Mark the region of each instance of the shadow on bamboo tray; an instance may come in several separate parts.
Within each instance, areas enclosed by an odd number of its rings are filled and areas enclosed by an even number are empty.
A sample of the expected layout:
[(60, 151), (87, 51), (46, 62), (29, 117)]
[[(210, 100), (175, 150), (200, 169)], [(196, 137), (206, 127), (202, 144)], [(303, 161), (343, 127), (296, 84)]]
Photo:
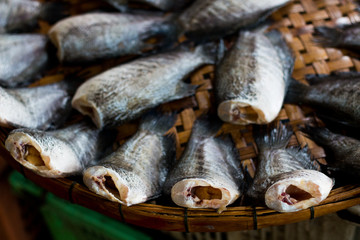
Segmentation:
[[(3, 146), (9, 130), (0, 128), (0, 159), (7, 162), (15, 169), (35, 183), (58, 196), (71, 202), (94, 210), (126, 223), (149, 228), (167, 231), (198, 232), (212, 232), (233, 231), (264, 228), (269, 226), (282, 225), (314, 218), (360, 204), (360, 185), (337, 186), (321, 204), (308, 209), (293, 213), (280, 213), (264, 207), (240, 206), (238, 202), (233, 204), (219, 215), (216, 210), (204, 209), (190, 209), (179, 207), (162, 200), (158, 200), (129, 207), (110, 201), (89, 191), (80, 179), (72, 178), (50, 179), (41, 177), (23, 167), (13, 159)], [(356, 10), (356, 5), (349, 1), (326, 0), (318, 1), (301, 0), (295, 1), (275, 12), (271, 17), (275, 20), (274, 27), (280, 30), (293, 50), (296, 57), (293, 75), (295, 79), (303, 81), (306, 74), (327, 74), (340, 71), (360, 71), (360, 61), (355, 58), (350, 57), (351, 53), (333, 48), (322, 48), (312, 43), (312, 33), (314, 26), (325, 25), (334, 25), (338, 23), (352, 23), (360, 21), (359, 14)], [(176, 124), (171, 131), (176, 135), (177, 145), (177, 157), (180, 156), (189, 138), (194, 120), (213, 106), (213, 97), (212, 93), (213, 65), (208, 65), (198, 70), (190, 76), (189, 80), (193, 85), (201, 85), (194, 96), (163, 105), (170, 108), (186, 108), (179, 113)], [(295, 130), (296, 126), (304, 124), (311, 118), (316, 119), (316, 115), (311, 109), (301, 108), (296, 105), (285, 104), (275, 121), (287, 122), (292, 126), (295, 133), (291, 138), (290, 145), (308, 146), (313, 157), (320, 162), (325, 162), (325, 155), (324, 150)], [(254, 161), (257, 156), (257, 148), (252, 135), (253, 126), (235, 126), (225, 123), (222, 128), (223, 133), (229, 133), (234, 141), (239, 152), (243, 167), (249, 170), (250, 175), (254, 175), (255, 165)], [(123, 58), (119, 60), (104, 62), (100, 65), (85, 67), (56, 68), (36, 84), (41, 84), (61, 80), (64, 72), (74, 73), (80, 70), (92, 76), (129, 59)], [(131, 124), (118, 128), (123, 135), (118, 138), (120, 144), (136, 130), (136, 126)]]

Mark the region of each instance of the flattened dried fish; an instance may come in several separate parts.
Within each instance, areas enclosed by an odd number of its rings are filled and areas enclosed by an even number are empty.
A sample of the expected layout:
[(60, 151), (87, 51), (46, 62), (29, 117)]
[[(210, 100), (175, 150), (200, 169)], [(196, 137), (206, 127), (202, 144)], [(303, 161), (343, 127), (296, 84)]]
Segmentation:
[(56, 83), (37, 87), (29, 88), (5, 89), (0, 87), (0, 126), (7, 127), (14, 127), (18, 128), (20, 127), (41, 129), (44, 130), (61, 125), (69, 114), (72, 108), (71, 105), (71, 98), (77, 87), (80, 83), (69, 79)]
[(175, 160), (175, 149), (176, 151), (175, 141), (172, 135), (164, 135), (174, 124), (176, 119), (176, 115), (160, 115), (152, 112), (143, 117), (139, 130), (125, 143), (118, 149), (95, 165), (90, 167), (84, 171), (83, 180), (90, 190), (113, 201), (129, 206), (135, 204), (141, 203), (153, 198), (157, 197), (161, 194), (163, 184), (170, 166)]
[(215, 91), (218, 108), (217, 107), (218, 115), (223, 121), (235, 124), (265, 124), (274, 120), (281, 109), (285, 93), (286, 86), (292, 72), (294, 62), (292, 52), (283, 39), (278, 31), (271, 31), (265, 35), (259, 32), (241, 32), (236, 43), (226, 54), (222, 60), (217, 66), (215, 76)]
[[(175, 25), (168, 18), (161, 15), (149, 14), (107, 13), (88, 13), (67, 18), (58, 22), (50, 29), (48, 34), (51, 40), (58, 50), (57, 54), (58, 58), (61, 62), (78, 62), (89, 61), (132, 54), (139, 54), (143, 50), (156, 47), (156, 44), (167, 44), (175, 39), (174, 31), (176, 31)], [(164, 37), (157, 43), (151, 43), (146, 41), (152, 38), (159, 38)]]
[(179, 23), (183, 32), (190, 38), (201, 38), (208, 37), (212, 38), (221, 37), (236, 32), (238, 29), (254, 25), (268, 17), (273, 11), (291, 1), (287, 0), (279, 0), (271, 1), (259, 0), (255, 1), (251, 0), (245, 0), (241, 1), (237, 0), (197, 0), (179, 16)]
[(107, 126), (116, 125), (138, 117), (145, 111), (162, 103), (189, 96), (195, 93), (195, 86), (186, 83), (182, 81), (187, 75), (200, 66), (214, 62), (216, 47), (212, 43), (205, 45), (199, 45), (194, 50), (184, 47), (172, 51), (138, 59), (111, 69), (92, 78), (79, 87), (72, 101), (73, 107), (85, 115), (89, 115), (95, 124), (100, 128)]
[(179, 206), (194, 208), (209, 208), (218, 209), (219, 213), (226, 209), (227, 206), (235, 201), (242, 194), (243, 178), (243, 174), (240, 167), (240, 161), (233, 143), (230, 139), (215, 138), (215, 135), (220, 128), (222, 123), (220, 120), (208, 119), (202, 117), (195, 122), (186, 148), (183, 154), (169, 174), (164, 187), (165, 194), (171, 195), (172, 200)]
[(301, 210), (316, 205), (326, 198), (333, 186), (333, 180), (321, 172), (317, 171), (311, 160), (306, 148), (301, 149), (295, 148), (286, 148), (292, 133), (284, 124), (271, 130), (270, 134), (265, 135), (261, 138), (257, 138), (256, 142), (259, 150), (258, 164), (253, 182), (247, 192), (247, 197), (258, 203), (265, 203), (268, 207), (281, 212), (292, 212)]
[(47, 132), (33, 129), (17, 129), (12, 131), (6, 140), (5, 147), (15, 159), (25, 167), (44, 177), (55, 178), (81, 174), (83, 169), (94, 161), (101, 155), (103, 150), (108, 142), (108, 135), (101, 132), (91, 123), (81, 122), (62, 129)]
[(0, 85), (2, 86), (9, 87), (24, 86), (30, 83), (46, 66), (48, 59), (48, 55), (46, 51), (46, 45), (48, 40), (46, 36), (38, 34), (0, 34)]
[(318, 144), (324, 148), (326, 155), (327, 167), (329, 167), (333, 170), (335, 175), (339, 175), (343, 178), (358, 181), (360, 174), (360, 140), (340, 134), (332, 132), (326, 128), (318, 128), (307, 126), (308, 127), (302, 130), (304, 133)]
[(346, 48), (350, 50), (355, 50), (359, 52), (360, 50), (360, 23), (353, 23), (355, 24), (334, 27), (320, 26), (315, 27), (315, 31), (313, 35), (314, 37), (314, 41), (326, 47), (331, 47)]
[(29, 31), (37, 26), (37, 21), (41, 19), (50, 23), (53, 23), (67, 15), (65, 5), (62, 3), (44, 3), (39, 1), (33, 0), (0, 0), (0, 33), (10, 32)]
[(310, 84), (310, 86), (303, 84), (296, 80), (292, 80), (288, 89), (285, 102), (299, 104), (307, 105), (316, 109), (318, 115), (323, 118), (338, 123), (358, 128), (360, 123), (360, 73), (352, 72), (347, 73), (339, 73), (331, 75), (319, 75), (321, 76), (311, 75), (307, 76), (306, 79)]

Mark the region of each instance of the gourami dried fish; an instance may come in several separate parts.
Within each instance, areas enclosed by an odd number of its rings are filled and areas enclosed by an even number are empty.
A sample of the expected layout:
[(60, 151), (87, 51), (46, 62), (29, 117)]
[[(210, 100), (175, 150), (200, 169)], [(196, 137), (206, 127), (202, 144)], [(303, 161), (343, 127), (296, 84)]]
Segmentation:
[(223, 121), (235, 124), (265, 124), (274, 120), (281, 109), (285, 95), (287, 82), (291, 75), (293, 67), (293, 56), (291, 51), (281, 36), (280, 32), (274, 30), (266, 34), (259, 32), (241, 32), (236, 42), (233, 46), (225, 55), (216, 68), (215, 79), (215, 90), (216, 100), (218, 105), (217, 109), (218, 115)]
[(0, 86), (9, 87), (24, 86), (30, 83), (45, 67), (48, 61), (48, 55), (46, 49), (46, 47), (48, 40), (46, 36), (39, 34), (0, 34)]
[(303, 84), (293, 79), (290, 83), (286, 97), (285, 102), (290, 103), (303, 104), (314, 108), (319, 116), (331, 121), (334, 122), (349, 126), (358, 127), (360, 123), (360, 73), (352, 72), (347, 73), (339, 73), (331, 75), (322, 75), (318, 76), (314, 75), (309, 75), (305, 78), (311, 86)]
[(44, 177), (55, 178), (81, 174), (84, 168), (100, 157), (108, 142), (108, 135), (98, 129), (90, 122), (81, 122), (62, 129), (51, 131), (44, 131), (26, 128), (22, 129), (16, 129), (11, 132), (5, 142), (5, 146), (15, 160), (22, 164), (25, 167)]
[(260, 22), (268, 17), (273, 11), (291, 1), (287, 0), (279, 0), (271, 1), (257, 0), (259, 1), (247, 0), (240, 1), (238, 0), (197, 0), (179, 16), (179, 23), (180, 27), (186, 36), (190, 38), (199, 38), (203, 39), (204, 37), (217, 38), (236, 32), (238, 29), (248, 27)]
[(194, 70), (202, 65), (213, 63), (216, 53), (216, 47), (211, 43), (204, 45), (199, 45), (194, 50), (184, 46), (172, 51), (158, 54), (138, 59), (111, 69), (92, 78), (87, 81), (79, 87), (72, 101), (73, 107), (85, 115), (89, 115), (95, 124), (100, 128), (120, 124), (138, 117), (147, 110), (160, 104), (195, 94), (196, 86), (191, 85), (181, 81)]
[(66, 8), (65, 4), (52, 2), (50, 3), (44, 3), (39, 1), (33, 0), (0, 0), (0, 33), (10, 32), (29, 31), (35, 28), (37, 25), (38, 20), (43, 20), (52, 23), (66, 16)]
[(264, 203), (270, 208), (282, 212), (292, 212), (301, 210), (316, 205), (326, 198), (333, 186), (333, 180), (316, 169), (311, 160), (306, 148), (301, 149), (297, 148), (286, 148), (292, 133), (286, 126), (281, 124), (279, 127), (272, 129), (270, 133), (256, 139), (256, 141), (259, 151), (258, 164), (253, 182), (247, 192), (247, 197), (255, 203)]
[(176, 118), (175, 114), (169, 115), (165, 114), (161, 115), (151, 112), (143, 117), (138, 131), (126, 142), (113, 153), (103, 159), (97, 164), (86, 169), (83, 174), (83, 181), (90, 190), (108, 199), (128, 206), (141, 203), (159, 196), (169, 168), (175, 159), (175, 152), (176, 148), (175, 143), (174, 136), (164, 134), (174, 125)]
[(324, 148), (326, 155), (327, 167), (331, 168), (334, 173), (344, 178), (353, 180), (358, 181), (360, 174), (360, 141), (354, 138), (333, 132), (326, 128), (318, 128), (307, 126), (307, 128), (302, 129), (302, 131), (319, 145)]
[(320, 26), (315, 27), (315, 31), (313, 35), (314, 37), (314, 41), (319, 44), (326, 47), (331, 47), (346, 48), (350, 50), (360, 51), (360, 23), (353, 23), (355, 24), (334, 27)]
[(44, 130), (60, 126), (64, 121), (71, 111), (71, 99), (76, 89), (80, 82), (72, 79), (68, 79), (55, 83), (37, 87), (27, 88), (5, 89), (0, 87), (0, 126), (20, 128), (20, 127), (33, 128)]
[(221, 126), (222, 121), (215, 119), (207, 119), (203, 117), (195, 121), (190, 138), (184, 152), (173, 168), (169, 173), (164, 187), (164, 191), (167, 195), (171, 195), (172, 200), (179, 206), (194, 208), (209, 208), (218, 209), (219, 213), (226, 209), (226, 207), (240, 197), (243, 184), (243, 174), (240, 167), (240, 161), (233, 143), (230, 139), (214, 138)]
[[(138, 54), (142, 51), (150, 48), (154, 48), (158, 45), (171, 43), (174, 39), (175, 26), (168, 17), (158, 14), (103, 13), (89, 13), (70, 17), (62, 20), (57, 23), (50, 29), (48, 34), (51, 40), (58, 50), (57, 53), (58, 59), (62, 62), (78, 62), (89, 61), (132, 54)], [(149, 40), (158, 38), (159, 42), (153, 43)]]
[(143, 3), (148, 5), (159, 9), (165, 11), (174, 11), (182, 9), (185, 6), (192, 0), (184, 0), (180, 1), (166, 0), (105, 0), (109, 3), (116, 8), (121, 11), (126, 11), (127, 9), (127, 3)]

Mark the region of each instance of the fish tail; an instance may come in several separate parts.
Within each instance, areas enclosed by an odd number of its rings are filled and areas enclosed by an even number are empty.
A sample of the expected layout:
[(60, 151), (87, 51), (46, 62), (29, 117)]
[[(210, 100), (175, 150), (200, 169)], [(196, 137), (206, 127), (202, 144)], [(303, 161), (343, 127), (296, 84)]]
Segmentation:
[(275, 148), (285, 148), (287, 145), (293, 133), (293, 132), (288, 126), (283, 124), (280, 121), (279, 124), (275, 127), (271, 127), (269, 131), (265, 134), (261, 136), (259, 135), (255, 137), (256, 145), (257, 143), (258, 148), (262, 149)]
[(218, 50), (221, 49), (221, 43), (219, 44), (215, 42), (206, 42), (208, 43), (201, 44), (197, 46), (195, 50), (197, 54), (198, 54), (204, 58), (206, 64), (215, 64), (216, 61), (218, 57)]
[(286, 103), (300, 103), (303, 99), (303, 95), (307, 92), (309, 87), (306, 85), (292, 78), (291, 77), (289, 83), (287, 87), (287, 92), (284, 101)]
[(320, 27), (315, 27), (315, 31), (313, 35), (313, 41), (318, 44), (328, 47), (334, 47), (339, 45), (341, 40), (342, 30), (337, 28), (332, 28), (324, 26), (318, 26)]
[(68, 4), (64, 3), (56, 2), (50, 2), (48, 3), (44, 3), (41, 8), (39, 16), (40, 18), (41, 19), (50, 23), (54, 23), (61, 19), (62, 19), (70, 15), (69, 8)]
[(165, 134), (175, 123), (177, 118), (177, 114), (175, 112), (165, 113), (159, 113), (161, 112), (155, 110), (151, 110), (142, 117), (140, 125), (140, 129), (144, 130), (148, 130), (152, 132), (157, 132), (161, 134)]
[(201, 116), (200, 116), (194, 123), (191, 134), (194, 136), (198, 136), (202, 138), (205, 137), (215, 136), (220, 129), (222, 125), (222, 121), (215, 115), (211, 114), (205, 114)]

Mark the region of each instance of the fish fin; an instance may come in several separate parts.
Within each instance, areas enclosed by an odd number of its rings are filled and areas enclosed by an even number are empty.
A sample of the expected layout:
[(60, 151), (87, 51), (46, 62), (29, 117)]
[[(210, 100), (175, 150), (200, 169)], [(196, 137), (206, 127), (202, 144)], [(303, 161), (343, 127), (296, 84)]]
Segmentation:
[(271, 30), (271, 31), (265, 34), (275, 48), (282, 63), (284, 76), (284, 80), (287, 85), (289, 84), (294, 65), (295, 57), (294, 53), (286, 42), (280, 31), (276, 30)]
[(288, 125), (282, 124), (280, 121), (278, 125), (274, 127), (274, 123), (269, 125), (271, 127), (266, 129), (268, 131), (264, 134), (260, 135), (259, 131), (255, 136), (255, 141), (259, 149), (260, 148), (285, 148), (287, 145), (293, 133), (293, 132)]
[(309, 87), (306, 85), (292, 78), (290, 78), (289, 85), (288, 83), (286, 95), (284, 101), (284, 103), (301, 103), (302, 99), (302, 96), (307, 92)]
[(315, 30), (313, 34), (313, 40), (314, 42), (323, 46), (330, 47), (335, 47), (341, 44), (341, 36), (343, 32), (343, 30), (339, 28), (332, 28), (324, 26), (317, 26), (319, 27), (315, 27)]
[(191, 134), (194, 136), (205, 137), (215, 136), (220, 129), (223, 123), (218, 117), (216, 114), (204, 114), (197, 118), (193, 125)]
[(160, 134), (164, 134), (174, 125), (177, 118), (177, 114), (174, 112), (166, 113), (162, 113), (158, 111), (154, 110), (149, 111), (143, 115), (140, 124), (140, 129), (145, 130), (147, 130), (153, 132), (159, 132)]
[(307, 169), (314, 170), (318, 170), (315, 165), (311, 159), (309, 152), (308, 146), (303, 147), (305, 148), (298, 147), (294, 147), (288, 148), (287, 147), (286, 152), (293, 157), (293, 159), (303, 164), (304, 168)]
[(43, 3), (42, 7), (41, 8), (39, 17), (43, 20), (48, 22), (52, 24), (63, 18), (70, 16), (70, 11), (69, 4), (57, 2), (50, 2), (48, 3)]
[(200, 86), (196, 85), (193, 85), (180, 81), (177, 86), (176, 92), (171, 98), (171, 100), (175, 100), (190, 96), (194, 95), (196, 91), (196, 89)]

